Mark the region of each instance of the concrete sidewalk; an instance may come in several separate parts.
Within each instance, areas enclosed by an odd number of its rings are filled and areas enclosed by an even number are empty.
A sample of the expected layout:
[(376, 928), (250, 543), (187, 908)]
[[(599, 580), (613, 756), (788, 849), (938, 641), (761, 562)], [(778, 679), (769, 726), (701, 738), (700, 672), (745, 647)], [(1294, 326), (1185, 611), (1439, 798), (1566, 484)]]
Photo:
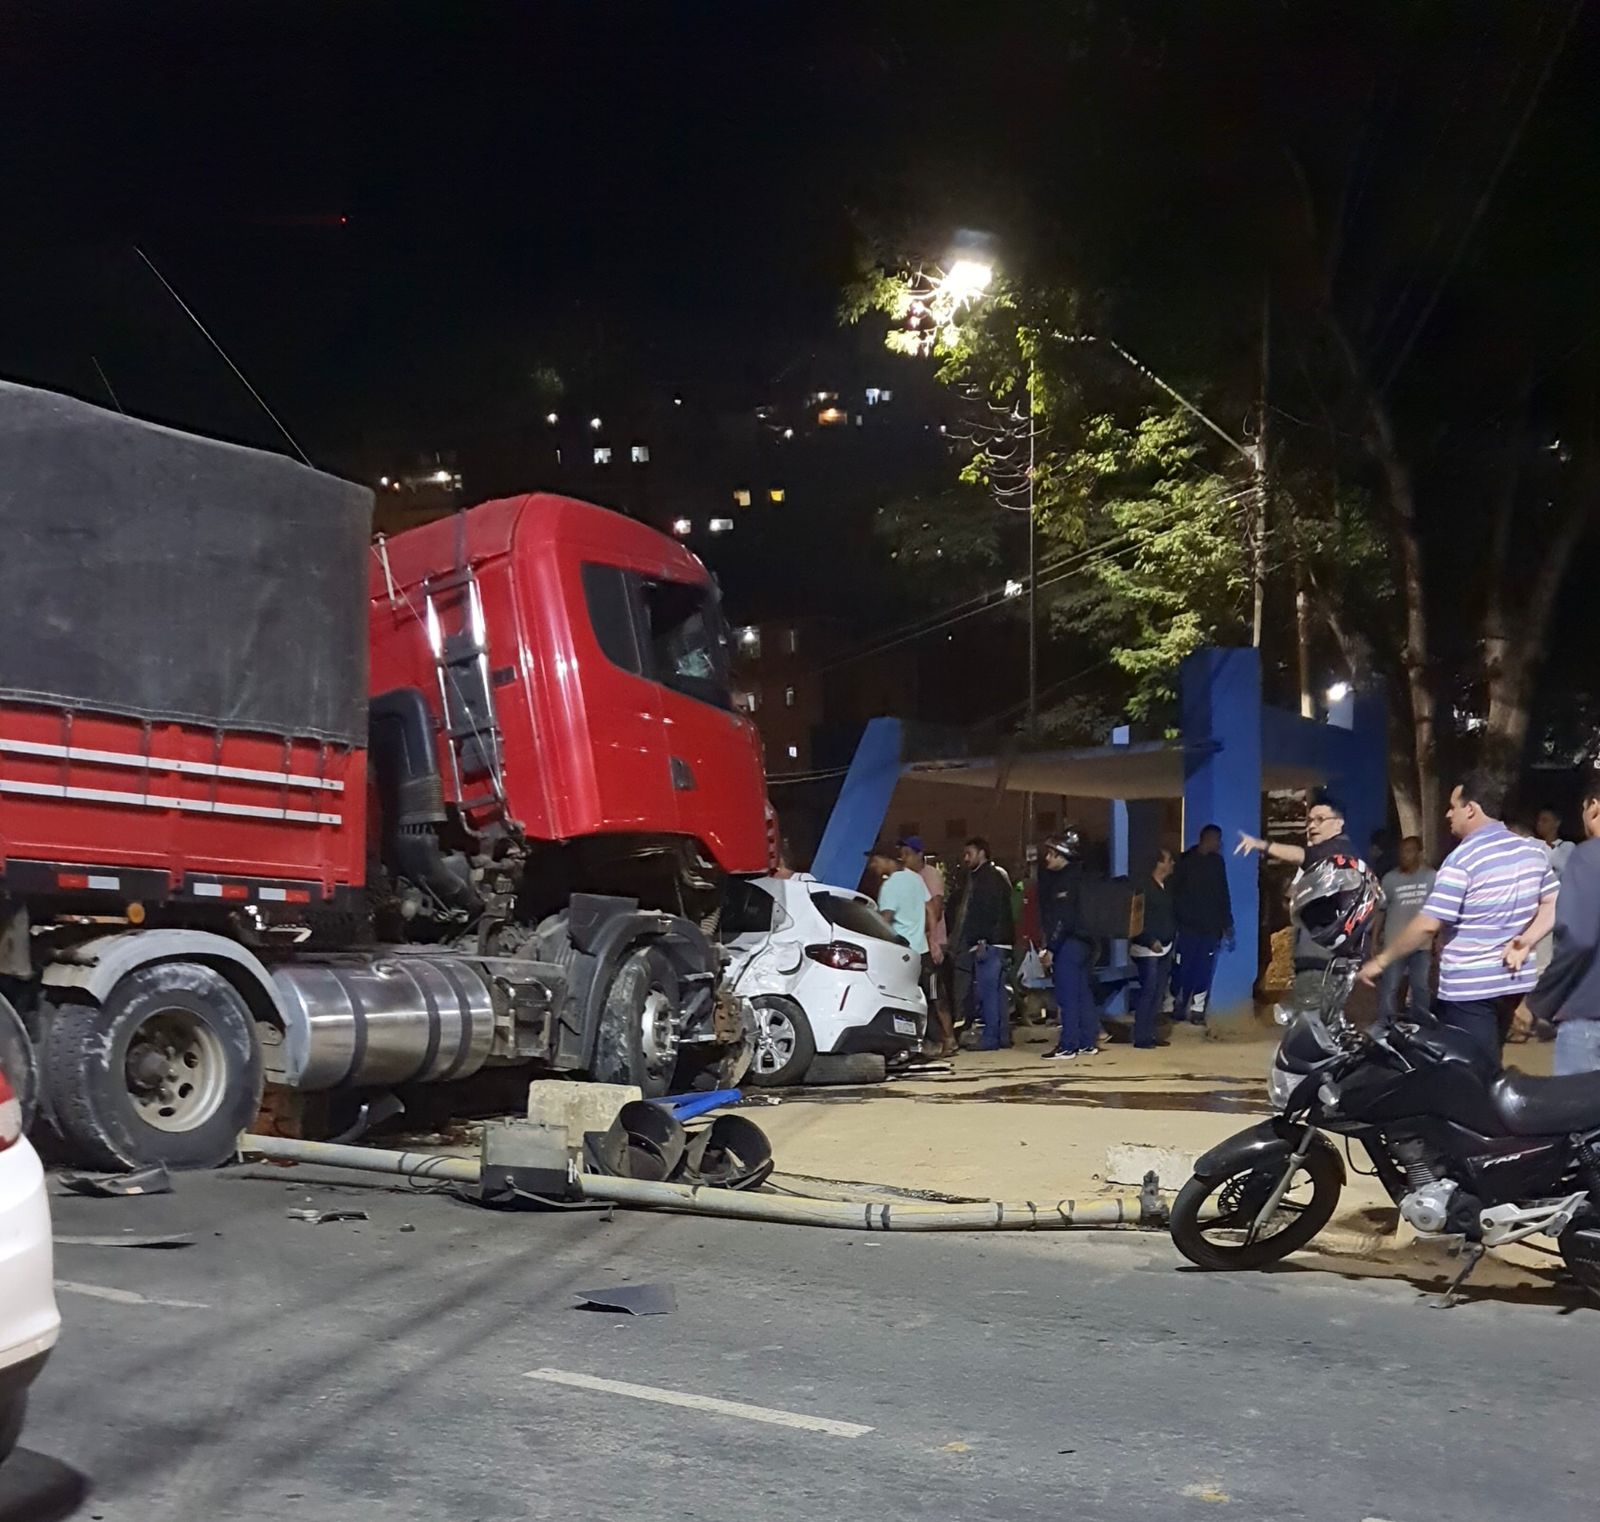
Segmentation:
[[(1173, 1192), (1186, 1180), (1193, 1157), (1268, 1113), (1265, 1078), (1277, 1045), (1275, 1031), (1250, 1042), (1209, 1042), (1198, 1029), (1177, 1028), (1170, 1046), (1142, 1051), (1116, 1044), (1095, 1057), (1061, 1064), (1042, 1060), (1054, 1037), (1048, 1027), (1023, 1027), (1009, 1051), (959, 1054), (950, 1073), (902, 1077), (872, 1088), (785, 1090), (776, 1104), (749, 1111), (770, 1136), (780, 1172), (786, 1174), (967, 1197), (1043, 1203), (1134, 1192), (1149, 1158), (1129, 1148), (1159, 1148), (1162, 1187)], [(1374, 1274), (1432, 1280), (1448, 1277), (1455, 1267), (1441, 1248), (1416, 1243), (1377, 1181), (1351, 1170), (1338, 1212), (1311, 1252), (1295, 1260), (1365, 1277)], [(1533, 1288), (1547, 1283), (1542, 1254), (1514, 1250), (1479, 1268), (1478, 1280)], [(1532, 1043), (1510, 1049), (1509, 1062), (1526, 1071), (1548, 1074), (1551, 1047)]]

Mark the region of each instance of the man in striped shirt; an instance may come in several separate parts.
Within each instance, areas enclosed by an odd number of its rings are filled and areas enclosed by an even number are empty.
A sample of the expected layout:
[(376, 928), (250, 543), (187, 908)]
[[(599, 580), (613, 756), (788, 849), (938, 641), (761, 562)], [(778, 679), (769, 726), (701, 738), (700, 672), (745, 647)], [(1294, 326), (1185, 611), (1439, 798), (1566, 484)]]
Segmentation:
[(1536, 983), (1536, 969), (1525, 964), (1526, 948), (1550, 929), (1558, 885), (1544, 848), (1512, 833), (1499, 819), (1501, 791), (1488, 779), (1472, 775), (1452, 789), (1446, 820), (1460, 843), (1446, 858), (1424, 907), (1389, 945), (1360, 969), (1363, 982), (1374, 983), (1386, 967), (1425, 945), (1431, 936), (1443, 930), (1437, 1015), (1441, 1021), (1470, 1035), (1497, 1060), (1517, 1005)]

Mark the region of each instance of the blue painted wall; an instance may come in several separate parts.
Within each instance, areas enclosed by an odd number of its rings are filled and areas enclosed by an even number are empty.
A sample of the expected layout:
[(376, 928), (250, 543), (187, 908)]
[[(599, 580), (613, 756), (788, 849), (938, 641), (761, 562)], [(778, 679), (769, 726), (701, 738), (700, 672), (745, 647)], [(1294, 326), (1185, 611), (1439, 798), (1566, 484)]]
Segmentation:
[(1261, 833), (1262, 720), (1259, 653), (1252, 649), (1203, 649), (1186, 658), (1180, 668), (1180, 708), (1184, 749), (1183, 846), (1191, 846), (1206, 823), (1220, 824), (1236, 931), (1234, 946), (1219, 953), (1207, 1015), (1209, 1021), (1253, 1017), (1253, 992), (1259, 953), (1259, 870), (1256, 858), (1233, 855), (1237, 832)]

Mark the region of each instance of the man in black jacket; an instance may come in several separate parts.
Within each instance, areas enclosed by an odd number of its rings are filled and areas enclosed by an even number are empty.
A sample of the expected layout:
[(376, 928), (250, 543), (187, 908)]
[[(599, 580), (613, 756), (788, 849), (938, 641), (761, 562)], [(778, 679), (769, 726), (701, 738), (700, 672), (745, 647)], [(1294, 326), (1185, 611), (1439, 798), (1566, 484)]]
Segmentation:
[(971, 982), (982, 1030), (977, 1050), (995, 1050), (1005, 1044), (1008, 1036), (1005, 1007), (1004, 968), (1013, 946), (1014, 930), (1011, 883), (1005, 872), (990, 859), (987, 840), (977, 836), (966, 842), (962, 858), (969, 874), (953, 934), (959, 960), (971, 963)]
[(1222, 829), (1214, 823), (1203, 827), (1196, 844), (1181, 855), (1173, 878), (1172, 897), (1177, 928), (1176, 949), (1177, 964), (1173, 979), (1175, 1024), (1190, 1020), (1190, 1005), (1197, 996), (1208, 1000), (1219, 946), (1233, 938), (1234, 926), (1225, 859), (1221, 853)]
[(1085, 870), (1081, 857), (1081, 841), (1076, 831), (1070, 829), (1044, 842), (1038, 882), (1038, 902), (1042, 937), (1061, 1022), (1061, 1033), (1057, 1048), (1046, 1056), (1051, 1059), (1064, 1060), (1098, 1053), (1099, 1015), (1094, 1002), (1091, 978), (1095, 947), (1093, 937), (1084, 933), (1082, 907)]

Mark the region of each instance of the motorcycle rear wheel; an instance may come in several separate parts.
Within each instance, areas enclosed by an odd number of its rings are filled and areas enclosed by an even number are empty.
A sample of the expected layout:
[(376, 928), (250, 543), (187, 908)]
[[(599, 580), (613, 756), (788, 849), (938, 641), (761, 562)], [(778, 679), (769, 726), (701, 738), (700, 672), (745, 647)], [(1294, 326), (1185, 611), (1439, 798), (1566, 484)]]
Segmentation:
[[(1170, 1231), (1176, 1248), (1195, 1266), (1209, 1271), (1248, 1270), (1264, 1267), (1307, 1245), (1331, 1219), (1343, 1188), (1344, 1170), (1338, 1154), (1324, 1144), (1315, 1144), (1299, 1164), (1294, 1181), (1267, 1226), (1266, 1234), (1250, 1238), (1248, 1229), (1287, 1165), (1284, 1159), (1235, 1172), (1217, 1180), (1190, 1179), (1178, 1195), (1171, 1212)], [(1216, 1197), (1221, 1212), (1203, 1220), (1204, 1209)]]

